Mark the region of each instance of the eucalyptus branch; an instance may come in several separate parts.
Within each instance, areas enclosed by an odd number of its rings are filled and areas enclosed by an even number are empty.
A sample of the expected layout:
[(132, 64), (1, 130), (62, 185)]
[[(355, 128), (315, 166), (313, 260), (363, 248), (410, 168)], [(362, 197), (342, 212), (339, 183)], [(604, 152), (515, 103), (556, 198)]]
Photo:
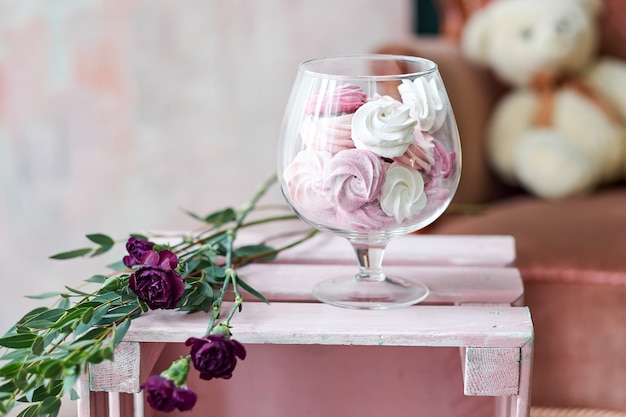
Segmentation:
[[(59, 298), (49, 307), (39, 307), (27, 313), (0, 340), (2, 352), (0, 370), (0, 415), (5, 415), (19, 403), (27, 404), (17, 417), (53, 417), (58, 414), (62, 397), (73, 392), (73, 386), (87, 365), (113, 359), (114, 352), (133, 320), (151, 309), (174, 309), (191, 313), (201, 311), (208, 313), (208, 327), (203, 338), (190, 337), (186, 343), (190, 348), (190, 354), (176, 361), (158, 376), (152, 376), (144, 383), (148, 403), (160, 410), (175, 408), (184, 411), (194, 405), (196, 395), (184, 386), (191, 363), (199, 371), (201, 378), (229, 378), (237, 358), (245, 359), (245, 348), (231, 337), (230, 321), (244, 305), (240, 287), (265, 302), (265, 297), (240, 278), (238, 269), (250, 263), (271, 261), (280, 253), (309, 239), (317, 233), (316, 229), (274, 234), (258, 244), (236, 246), (239, 231), (246, 228), (297, 219), (294, 214), (280, 214), (249, 218), (253, 211), (268, 209), (257, 204), (278, 178), (274, 176), (260, 186), (250, 201), (238, 210), (227, 208), (202, 217), (191, 214), (205, 225), (198, 233), (176, 235), (176, 244), (160, 243), (167, 236), (132, 234), (126, 241), (127, 254), (108, 274), (94, 275), (73, 288), (67, 286), (63, 292), (42, 294), (30, 297), (36, 299)], [(95, 246), (54, 254), (53, 259), (65, 260), (80, 257), (93, 257), (107, 252), (120, 241), (100, 233), (85, 235)], [(179, 393), (166, 408), (152, 396), (166, 383), (168, 391)], [(222, 311), (224, 299), (231, 294), (235, 297), (227, 312)], [(82, 288), (90, 284), (100, 286), (91, 292)], [(276, 247), (267, 244), (275, 240), (281, 243)], [(199, 356), (216, 354), (218, 359)]]

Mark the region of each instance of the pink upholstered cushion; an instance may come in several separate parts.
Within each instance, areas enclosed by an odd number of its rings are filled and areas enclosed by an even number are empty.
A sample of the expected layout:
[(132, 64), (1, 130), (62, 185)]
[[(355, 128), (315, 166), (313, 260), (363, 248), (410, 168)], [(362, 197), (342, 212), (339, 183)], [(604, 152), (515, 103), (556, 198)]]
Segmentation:
[(568, 407), (592, 407), (626, 411), (626, 355), (624, 351), (626, 338), (626, 188), (616, 188), (611, 190), (599, 191), (591, 196), (564, 201), (543, 201), (525, 195), (493, 203), (480, 215), (449, 215), (437, 222), (429, 231), (433, 233), (452, 234), (509, 234), (515, 236), (518, 252), (517, 265), (525, 282), (525, 303), (530, 307), (536, 334), (532, 405)]
[(592, 282), (626, 285), (626, 188), (620, 187), (598, 192), (590, 196), (560, 201), (547, 201), (523, 195), (495, 202), (489, 205), (483, 214), (473, 215), (455, 215), (444, 217), (432, 227), (431, 232), (445, 234), (505, 234), (515, 236), (518, 251), (516, 264), (520, 269), (525, 280)]

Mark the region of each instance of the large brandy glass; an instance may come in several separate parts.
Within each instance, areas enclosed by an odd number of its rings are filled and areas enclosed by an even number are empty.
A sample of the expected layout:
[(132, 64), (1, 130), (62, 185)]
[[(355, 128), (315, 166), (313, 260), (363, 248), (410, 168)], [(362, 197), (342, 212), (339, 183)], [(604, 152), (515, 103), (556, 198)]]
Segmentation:
[(362, 309), (382, 309), (408, 306), (424, 300), (428, 294), (428, 288), (420, 282), (385, 275), (382, 270), (383, 254), (388, 243), (392, 238), (422, 229), (440, 216), (450, 203), (458, 184), (461, 166), (460, 143), (455, 119), (441, 78), (435, 63), (418, 57), (379, 55), (359, 55), (321, 58), (307, 61), (300, 65), (286, 109), (280, 136), (277, 170), (282, 192), (288, 203), (303, 220), (318, 229), (344, 237), (353, 245), (358, 262), (358, 271), (354, 276), (328, 277), (314, 287), (313, 294), (320, 301), (338, 306)]

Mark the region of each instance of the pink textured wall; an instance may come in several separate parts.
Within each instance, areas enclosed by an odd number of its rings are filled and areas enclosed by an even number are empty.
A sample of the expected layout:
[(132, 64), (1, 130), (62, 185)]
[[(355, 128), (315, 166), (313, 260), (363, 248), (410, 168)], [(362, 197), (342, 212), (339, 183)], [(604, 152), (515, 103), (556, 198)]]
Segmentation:
[(83, 234), (104, 232), (120, 238), (135, 230), (194, 227), (179, 208), (205, 213), (225, 205), (244, 203), (261, 180), (274, 172), (274, 149), (284, 107), (298, 62), (319, 55), (368, 52), (382, 42), (407, 35), (410, 30), (410, 6), (407, 0), (313, 0), (80, 0), (34, 1), (0, 2), (0, 278), (5, 288), (0, 293), (0, 331), (5, 329), (23, 313), (41, 302), (26, 301), (22, 295), (61, 289), (63, 284), (77, 284), (120, 254), (102, 260), (65, 262), (47, 260), (48, 255), (88, 244)]
[[(42, 303), (22, 296), (59, 290), (105, 270), (103, 266), (118, 259), (120, 251), (100, 260), (48, 261), (51, 254), (88, 245), (85, 234), (103, 232), (116, 237), (147, 229), (181, 229), (196, 226), (179, 209), (184, 208), (204, 214), (228, 204), (238, 205), (246, 201), (262, 180), (274, 172), (274, 150), (283, 110), (299, 61), (321, 55), (368, 52), (383, 41), (408, 35), (411, 25), (409, 0), (27, 0), (0, 3), (0, 283), (0, 334), (24, 313)], [(66, 415), (75, 415), (70, 404)], [(280, 202), (277, 192), (271, 197)]]

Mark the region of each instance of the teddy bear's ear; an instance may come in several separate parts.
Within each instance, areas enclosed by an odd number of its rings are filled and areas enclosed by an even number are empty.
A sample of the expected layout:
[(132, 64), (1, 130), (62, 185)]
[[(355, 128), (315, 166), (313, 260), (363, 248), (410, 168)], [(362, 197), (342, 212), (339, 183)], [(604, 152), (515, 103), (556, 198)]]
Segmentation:
[(488, 8), (474, 13), (466, 23), (461, 35), (461, 47), (466, 56), (470, 59), (478, 63), (487, 64), (487, 44), (489, 40), (488, 32), (491, 13), (490, 12)]

